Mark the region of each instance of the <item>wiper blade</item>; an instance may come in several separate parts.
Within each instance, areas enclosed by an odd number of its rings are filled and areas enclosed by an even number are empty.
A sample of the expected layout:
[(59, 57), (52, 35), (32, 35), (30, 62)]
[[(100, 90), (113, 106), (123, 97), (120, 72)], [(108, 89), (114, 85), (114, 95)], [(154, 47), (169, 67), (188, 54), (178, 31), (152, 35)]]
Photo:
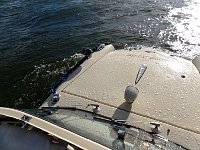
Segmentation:
[[(128, 126), (126, 122), (126, 120), (119, 120), (110, 118), (99, 114), (94, 114), (93, 119), (97, 119), (99, 120), (106, 121), (121, 125), (125, 125)], [(87, 112), (92, 113), (92, 112), (85, 110), (74, 107), (62, 107), (56, 106), (58, 107), (42, 107), (39, 109), (43, 109), (58, 110), (62, 109), (65, 110), (72, 110), (76, 111), (74, 110), (79, 110)]]
[(129, 126), (126, 122), (126, 120), (120, 120), (114, 119), (100, 115), (94, 115), (93, 117), (94, 121), (95, 119), (98, 120), (110, 122), (118, 125), (125, 125), (126, 127), (130, 127)]
[(39, 109), (45, 109), (56, 110), (60, 109), (69, 110), (77, 110), (77, 108), (75, 107), (62, 107), (56, 106), (58, 107), (42, 107)]

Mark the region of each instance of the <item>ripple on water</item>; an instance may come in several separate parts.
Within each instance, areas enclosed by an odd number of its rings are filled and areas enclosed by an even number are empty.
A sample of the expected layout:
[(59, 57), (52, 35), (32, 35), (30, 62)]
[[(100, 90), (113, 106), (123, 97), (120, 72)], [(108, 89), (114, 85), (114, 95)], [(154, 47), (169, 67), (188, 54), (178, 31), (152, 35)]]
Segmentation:
[[(58, 0), (47, 1), (41, 0), (1, 0), (0, 3), (0, 72), (0, 100), (1, 106), (8, 102), (12, 105), (12, 99), (15, 99), (23, 94), (30, 97), (34, 97), (36, 102), (47, 98), (42, 93), (42, 89), (50, 88), (53, 83), (48, 81), (51, 79), (55, 81), (58, 77), (54, 78), (52, 76), (58, 76), (68, 69), (62, 69), (62, 61), (56, 62), (56, 60), (61, 60), (74, 54), (84, 47), (95, 47), (97, 44), (110, 41), (116, 48), (135, 49), (139, 49), (144, 46), (149, 47), (161, 47), (163, 51), (171, 52), (174, 54), (191, 59), (198, 54), (200, 34), (199, 26), (200, 22), (199, 11), (200, 2), (196, 0), (133, 0), (120, 1), (112, 0), (103, 1), (95, 0), (66, 0), (68, 1)], [(23, 79), (26, 74), (25, 81), (16, 87), (18, 89), (11, 92), (12, 88), (19, 80)], [(57, 68), (52, 71), (48, 69), (48, 65), (57, 64)], [(35, 102), (25, 99), (27, 105)], [(41, 67), (37, 73), (38, 68), (33, 66)], [(45, 65), (44, 69), (40, 64)], [(22, 95), (21, 102), (24, 100)], [(46, 64), (42, 63), (43, 59)]]
[(200, 2), (197, 0), (193, 0), (191, 1), (186, 1), (186, 6), (178, 8), (172, 8), (165, 19), (172, 24), (165, 30), (161, 31), (159, 35), (165, 42), (165, 43), (169, 44), (172, 50), (173, 51), (178, 55), (185, 58), (189, 59), (193, 59), (195, 56), (199, 54), (200, 42), (199, 43), (200, 33), (200, 18), (199, 14), (200, 12), (199, 8), (200, 6)]
[(19, 93), (19, 97), (15, 102), (15, 107), (21, 107), (19, 108), (25, 107), (23, 108), (30, 107), (39, 107), (43, 101), (47, 98), (50, 93), (51, 88), (55, 83), (55, 81), (58, 81), (60, 77), (66, 73), (71, 67), (75, 65), (78, 60), (82, 57), (77, 57), (74, 55), (75, 56), (67, 59), (64, 59), (60, 61), (56, 61), (55, 63), (47, 64), (40, 64), (39, 66), (35, 66), (35, 67), (34, 71), (29, 74), (25, 76), (23, 80), (18, 82), (16, 86), (15, 86)]

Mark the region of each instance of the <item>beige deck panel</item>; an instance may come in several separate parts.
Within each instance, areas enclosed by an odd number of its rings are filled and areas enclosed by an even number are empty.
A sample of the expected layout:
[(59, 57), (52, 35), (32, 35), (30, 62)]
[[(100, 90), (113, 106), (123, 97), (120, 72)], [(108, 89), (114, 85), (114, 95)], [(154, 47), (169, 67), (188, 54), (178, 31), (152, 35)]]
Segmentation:
[[(119, 119), (127, 119), (127, 122), (150, 131), (149, 121), (157, 121), (161, 123), (162, 135), (190, 149), (198, 150), (200, 146), (200, 81), (200, 76), (198, 71), (191, 61), (190, 61), (159, 52), (142, 49), (143, 50), (131, 51), (119, 50), (111, 52), (106, 55), (103, 49), (104, 55), (99, 58), (97, 53), (94, 53), (91, 58), (97, 58), (99, 59), (90, 59), (81, 65), (82, 70), (77, 74), (76, 72), (70, 76), (78, 75), (76, 77), (65, 82), (57, 90), (61, 97), (60, 101), (55, 106), (74, 106), (84, 108), (90, 103), (96, 103), (101, 105), (101, 114)], [(132, 105), (125, 104), (124, 95), (124, 91), (127, 85), (134, 85), (135, 80), (138, 70), (142, 64), (147, 64), (147, 69), (140, 81), (136, 86), (139, 90), (139, 95)], [(51, 106), (51, 95), (43, 105), (44, 106)], [(172, 131), (170, 136), (166, 135), (168, 128)], [(129, 114), (125, 113), (120, 109), (122, 109), (132, 112)]]
[(107, 54), (110, 52), (114, 51), (115, 50), (113, 46), (111, 45), (107, 45), (105, 48), (97, 53), (93, 53), (88, 60), (84, 62), (84, 65), (82, 65), (75, 70), (71, 75), (72, 76), (69, 76), (66, 82), (64, 83), (66, 84), (62, 84), (58, 87), (57, 91), (61, 90), (71, 83), (83, 73), (88, 69), (94, 64), (96, 63)]
[[(171, 58), (166, 55), (158, 54), (160, 53), (153, 54), (152, 59), (149, 58), (147, 53), (141, 51), (136, 53), (128, 51), (123, 52), (119, 51), (115, 51), (110, 53), (96, 63), (80, 76), (72, 83), (64, 88), (61, 92), (85, 97), (104, 104), (109, 104), (117, 108), (124, 102), (124, 90), (128, 84), (133, 84), (141, 64), (147, 64), (147, 70), (142, 78), (136, 86), (139, 90), (139, 95), (132, 105), (132, 111), (141, 115), (154, 118), (158, 120), (179, 126), (195, 132), (199, 133), (200, 121), (199, 123), (200, 111), (196, 108), (200, 108), (200, 77), (198, 71), (190, 61), (185, 60), (178, 58)], [(180, 77), (184, 74), (185, 78)], [(142, 59), (137, 59), (141, 56)]]

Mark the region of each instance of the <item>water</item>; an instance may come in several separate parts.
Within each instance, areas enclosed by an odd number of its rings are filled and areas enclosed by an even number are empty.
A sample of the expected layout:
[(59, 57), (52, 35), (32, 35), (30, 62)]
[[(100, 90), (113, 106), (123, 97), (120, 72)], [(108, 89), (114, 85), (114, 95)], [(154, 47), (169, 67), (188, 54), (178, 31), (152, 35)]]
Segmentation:
[(20, 108), (27, 107), (37, 107), (45, 100), (49, 93), (50, 88), (60, 76), (76, 63), (77, 59), (69, 57), (78, 52), (85, 47), (95, 47), (98, 43), (111, 42), (117, 48), (126, 48), (144, 46), (157, 47), (168, 53), (172, 53), (190, 60), (200, 53), (199, 49), (200, 45), (200, 23), (199, 10), (200, 2), (196, 0), (129, 0), (125, 1), (115, 0), (98, 1), (82, 0), (34, 0), (1, 0), (0, 3), (0, 106), (16, 107)]

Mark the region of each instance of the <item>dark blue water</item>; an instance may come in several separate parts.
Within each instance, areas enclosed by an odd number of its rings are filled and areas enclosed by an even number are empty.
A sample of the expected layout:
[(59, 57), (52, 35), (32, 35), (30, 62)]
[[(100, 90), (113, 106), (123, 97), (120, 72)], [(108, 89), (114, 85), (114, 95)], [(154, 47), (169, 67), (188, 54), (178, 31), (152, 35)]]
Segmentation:
[(200, 53), (199, 49), (200, 45), (199, 41), (200, 37), (200, 23), (199, 10), (200, 2), (197, 0), (130, 0), (124, 1), (116, 0), (94, 1), (86, 0), (7, 0), (1, 0), (0, 3), (0, 106), (17, 107), (21, 108), (26, 107), (37, 107), (47, 98), (50, 88), (60, 76), (76, 63), (77, 58), (69, 58), (74, 54), (81, 51), (83, 47), (94, 47), (100, 43), (111, 42), (117, 48), (129, 48), (141, 46), (157, 47), (168, 53), (172, 53), (190, 60)]

